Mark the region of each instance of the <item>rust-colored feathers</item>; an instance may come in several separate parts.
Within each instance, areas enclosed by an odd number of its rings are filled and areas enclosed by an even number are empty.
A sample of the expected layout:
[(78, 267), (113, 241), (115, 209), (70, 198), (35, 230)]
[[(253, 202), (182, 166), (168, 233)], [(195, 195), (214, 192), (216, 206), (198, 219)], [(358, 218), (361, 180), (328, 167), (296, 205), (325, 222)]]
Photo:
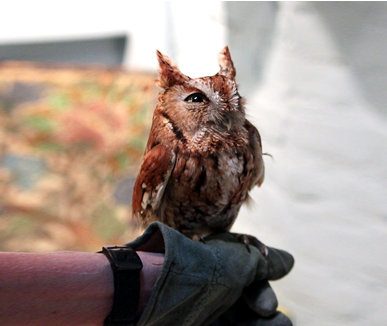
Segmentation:
[(160, 69), (157, 83), (162, 89), (154, 114), (152, 126), (141, 168), (135, 183), (132, 202), (133, 214), (144, 227), (156, 219), (183, 232), (190, 231), (205, 234), (220, 230), (229, 230), (235, 220), (241, 205), (248, 199), (248, 193), (254, 186), (262, 184), (264, 177), (264, 164), (262, 158), (262, 149), (259, 131), (245, 118), (244, 99), (239, 95), (235, 78), (236, 72), (227, 46), (219, 53), (218, 60), (221, 69), (216, 75), (193, 79), (181, 73), (169, 58), (157, 51)]

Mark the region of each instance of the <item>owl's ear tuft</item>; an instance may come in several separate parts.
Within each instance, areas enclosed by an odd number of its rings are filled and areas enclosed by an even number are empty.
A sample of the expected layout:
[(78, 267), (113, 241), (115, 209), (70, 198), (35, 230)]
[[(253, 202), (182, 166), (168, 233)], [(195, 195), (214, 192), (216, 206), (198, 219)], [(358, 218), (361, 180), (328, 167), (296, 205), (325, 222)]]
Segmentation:
[(219, 52), (218, 57), (218, 63), (220, 67), (219, 75), (220, 74), (230, 79), (234, 79), (236, 75), (236, 71), (227, 45)]
[(175, 85), (183, 84), (185, 82), (190, 78), (180, 72), (176, 65), (174, 65), (170, 59), (157, 50), (156, 52), (157, 54), (159, 65), (159, 77), (156, 82), (158, 86), (165, 89)]

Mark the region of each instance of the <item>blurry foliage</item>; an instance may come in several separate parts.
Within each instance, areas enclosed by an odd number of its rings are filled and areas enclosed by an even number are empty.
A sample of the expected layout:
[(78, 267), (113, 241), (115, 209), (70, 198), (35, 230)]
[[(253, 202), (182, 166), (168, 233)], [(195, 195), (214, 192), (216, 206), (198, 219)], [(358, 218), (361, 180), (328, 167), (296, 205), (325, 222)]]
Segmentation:
[(102, 245), (123, 243), (132, 240), (137, 231), (130, 223), (130, 206), (131, 194), (127, 195), (126, 205), (116, 203), (113, 196), (118, 182), (124, 178), (134, 179), (144, 150), (155, 102), (154, 76), (149, 74), (129, 73), (119, 69), (109, 69), (101, 67), (78, 67), (8, 62), (0, 65), (0, 251), (99, 250)]

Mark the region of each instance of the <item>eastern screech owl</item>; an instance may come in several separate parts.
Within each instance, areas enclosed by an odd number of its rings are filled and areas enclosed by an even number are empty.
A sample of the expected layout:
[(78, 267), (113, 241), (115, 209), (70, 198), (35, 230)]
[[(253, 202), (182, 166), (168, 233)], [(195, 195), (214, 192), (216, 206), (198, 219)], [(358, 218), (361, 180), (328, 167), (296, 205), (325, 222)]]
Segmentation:
[(264, 166), (260, 136), (258, 131), (245, 117), (244, 99), (239, 95), (235, 77), (236, 73), (227, 45), (218, 55), (220, 71), (213, 76), (193, 79), (181, 73), (168, 57), (157, 51), (160, 69), (157, 84), (162, 88), (154, 114), (153, 121), (141, 168), (135, 183), (132, 202), (133, 214), (144, 227), (154, 221), (160, 221), (184, 233), (193, 233), (207, 235), (216, 231), (228, 231), (234, 222), (241, 206), (248, 198), (248, 192), (256, 185), (260, 186), (264, 179)]

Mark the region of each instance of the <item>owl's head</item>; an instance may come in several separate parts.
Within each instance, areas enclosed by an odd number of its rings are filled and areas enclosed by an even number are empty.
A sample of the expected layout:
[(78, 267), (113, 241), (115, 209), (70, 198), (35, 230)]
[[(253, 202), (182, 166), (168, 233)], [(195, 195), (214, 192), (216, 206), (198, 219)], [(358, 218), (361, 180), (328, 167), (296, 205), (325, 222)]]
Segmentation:
[(157, 83), (163, 90), (160, 94), (159, 99), (159, 106), (163, 113), (182, 130), (186, 132), (195, 133), (204, 129), (220, 132), (228, 132), (242, 125), (245, 119), (244, 100), (239, 94), (235, 78), (236, 72), (230, 54), (227, 46), (218, 54), (218, 62), (221, 70), (213, 76), (202, 77), (193, 79), (181, 73), (177, 66), (173, 64), (169, 58), (158, 51), (157, 54), (160, 68)]

